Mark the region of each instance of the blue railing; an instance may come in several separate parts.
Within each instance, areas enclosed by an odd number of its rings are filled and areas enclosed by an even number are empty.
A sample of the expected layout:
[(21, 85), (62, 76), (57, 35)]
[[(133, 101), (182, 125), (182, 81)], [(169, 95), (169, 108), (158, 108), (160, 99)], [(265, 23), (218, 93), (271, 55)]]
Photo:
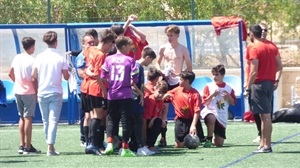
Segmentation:
[[(21, 53), (21, 49), (18, 31), (16, 30), (25, 29), (64, 29), (65, 51), (69, 51), (70, 50), (75, 51), (81, 49), (81, 43), (80, 38), (78, 33), (78, 29), (87, 28), (109, 28), (113, 24), (125, 24), (122, 22), (106, 22), (104, 23), (80, 23), (58, 24), (29, 24), (25, 25), (17, 24), (0, 24), (0, 34), (2, 29), (10, 29), (12, 32), (15, 44), (17, 54)], [(186, 42), (187, 47), (191, 54), (191, 60), (192, 58), (192, 48), (193, 50), (192, 44), (194, 44), (193, 39), (189, 31), (189, 26), (207, 26), (212, 25), (211, 20), (184, 20), (180, 21), (162, 21), (136, 22), (133, 24), (137, 27), (163, 27), (168, 25), (173, 24), (180, 26), (184, 26), (184, 31)], [(79, 120), (79, 112), (77, 96), (72, 92), (72, 94), (68, 88), (68, 101), (64, 102), (62, 114), (61, 121), (66, 121), (70, 124), (73, 124)], [(0, 117), (3, 122), (17, 123), (18, 119), (15, 103), (10, 103), (9, 108), (5, 108), (0, 107)], [(243, 81), (244, 77), (243, 72), (243, 55), (242, 32), (242, 25), (240, 21), (239, 26), (239, 43), (241, 67), (241, 71), (242, 85), (240, 86), (243, 92)], [(236, 114), (236, 118), (241, 118), (244, 111), (244, 100), (245, 99), (241, 98), (241, 102), (238, 108), (238, 112)], [(39, 111), (38, 105), (36, 112), (37, 116), (34, 120), (34, 122), (41, 122)], [(168, 118), (173, 119), (175, 113), (169, 113)]]

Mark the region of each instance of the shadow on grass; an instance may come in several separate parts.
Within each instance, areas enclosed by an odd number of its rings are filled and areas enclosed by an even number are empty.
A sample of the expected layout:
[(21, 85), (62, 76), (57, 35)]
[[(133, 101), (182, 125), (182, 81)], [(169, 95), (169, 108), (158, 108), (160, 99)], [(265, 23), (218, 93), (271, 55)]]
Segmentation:
[(276, 151), (273, 153), (277, 153), (282, 154), (280, 153), (285, 154), (300, 154), (300, 151), (282, 151), (278, 152)]
[(83, 152), (63, 152), (59, 154), (64, 155), (71, 155), (69, 156), (74, 155), (82, 155), (86, 153)]
[(32, 162), (30, 163), (35, 162), (42, 162), (42, 160), (38, 160), (32, 161), (33, 160), (27, 161), (23, 161), (25, 160), (21, 161), (23, 160), (7, 160), (5, 161), (1, 161), (2, 164), (9, 164), (22, 163), (22, 164), (28, 162)]
[(299, 144), (299, 140), (298, 142), (294, 141), (295, 142), (289, 141), (291, 142), (272, 142), (272, 144)]
[(185, 153), (199, 153), (201, 149), (201, 147), (195, 149), (179, 148), (175, 148), (174, 146), (170, 146), (170, 147), (159, 148), (159, 151), (162, 153), (157, 154), (158, 156), (161, 155), (181, 155)]
[(17, 155), (5, 156), (0, 156), (0, 158), (18, 158), (31, 157), (38, 157), (42, 155), (40, 154), (31, 154), (25, 155), (19, 154), (21, 155)]
[[(227, 144), (222, 147), (249, 147), (256, 146), (257, 148), (258, 144)], [(219, 147), (218, 146), (218, 148), (219, 148)]]
[(7, 161), (1, 161), (2, 164), (6, 164), (19, 163), (24, 163), (29, 161), (27, 161), (13, 160), (9, 160)]

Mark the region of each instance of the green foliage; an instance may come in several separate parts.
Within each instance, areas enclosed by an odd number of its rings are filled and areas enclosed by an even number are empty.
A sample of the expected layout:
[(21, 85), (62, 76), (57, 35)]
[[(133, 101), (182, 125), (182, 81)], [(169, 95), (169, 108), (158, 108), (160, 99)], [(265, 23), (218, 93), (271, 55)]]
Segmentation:
[[(245, 20), (248, 25), (261, 22), (262, 21), (271, 26), (275, 23), (279, 24), (280, 29), (286, 32), (290, 32), (295, 35), (300, 35), (296, 28), (300, 22), (300, 0), (294, 0), (221, 0), (141, 0), (137, 1), (127, 0), (50, 0), (51, 4), (51, 23), (58, 23), (91, 22), (116, 22), (125, 21), (130, 14), (134, 14), (138, 15), (140, 21), (175, 20), (188, 20), (193, 18), (200, 20), (208, 20), (215, 16), (239, 16)], [(48, 18), (47, 13), (47, 0), (0, 0), (0, 23), (5, 24), (18, 24), (47, 23)], [(275, 34), (279, 32), (274, 31)]]

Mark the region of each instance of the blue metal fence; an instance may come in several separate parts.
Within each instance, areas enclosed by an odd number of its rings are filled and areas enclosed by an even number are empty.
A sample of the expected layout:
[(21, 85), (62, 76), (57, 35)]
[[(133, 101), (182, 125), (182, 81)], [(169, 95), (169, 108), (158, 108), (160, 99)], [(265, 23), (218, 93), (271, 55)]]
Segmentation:
[[(21, 53), (21, 48), (20, 44), (17, 30), (26, 29), (28, 30), (33, 29), (42, 29), (46, 31), (50, 29), (63, 29), (64, 35), (64, 46), (65, 51), (70, 51), (68, 50), (76, 51), (81, 49), (81, 43), (79, 35), (79, 30), (87, 28), (107, 28), (114, 24), (123, 24), (125, 23), (81, 23), (59, 24), (38, 24), (20, 25), (16, 24), (6, 25), (0, 25), (0, 34), (2, 29), (11, 29), (15, 43), (15, 49), (17, 54)], [(173, 24), (184, 27), (184, 32), (186, 40), (186, 45), (191, 54), (193, 49), (192, 45), (193, 39), (190, 34), (189, 30), (189, 26), (207, 26), (211, 25), (211, 20), (192, 20), (184, 21), (162, 21), (158, 22), (154, 21), (146, 22), (136, 22), (134, 25), (137, 27), (164, 27), (168, 25)], [(68, 90), (68, 101), (64, 102), (60, 120), (62, 122), (68, 122), (69, 124), (73, 124), (79, 120), (80, 109), (78, 105), (78, 99), (75, 93)], [(17, 113), (16, 106), (15, 102), (9, 104), (7, 108), (0, 107), (0, 117), (3, 123), (14, 123), (18, 122), (18, 118)], [(240, 86), (243, 91), (243, 80), (243, 55), (242, 32), (242, 25), (243, 24), (239, 23), (239, 43), (241, 67), (241, 71), (242, 85)], [(238, 102), (240, 102), (235, 109), (237, 109), (235, 113), (235, 118), (241, 118), (244, 112), (244, 99), (242, 99)], [(36, 116), (33, 122), (41, 122), (41, 118), (38, 106), (37, 105)], [(169, 112), (168, 119), (174, 119), (174, 112)]]

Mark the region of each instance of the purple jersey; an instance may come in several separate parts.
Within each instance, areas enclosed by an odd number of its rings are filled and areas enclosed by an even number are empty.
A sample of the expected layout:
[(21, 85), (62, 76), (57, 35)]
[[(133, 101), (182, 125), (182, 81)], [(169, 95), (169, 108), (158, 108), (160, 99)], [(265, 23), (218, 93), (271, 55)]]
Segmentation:
[(106, 57), (104, 64), (102, 65), (102, 69), (101, 78), (107, 78), (108, 82), (108, 100), (112, 100), (125, 99), (132, 98), (131, 79), (132, 79), (134, 83), (138, 83), (138, 75), (139, 71), (137, 67), (134, 59), (128, 56), (126, 56), (120, 53), (118, 53), (111, 56)]

